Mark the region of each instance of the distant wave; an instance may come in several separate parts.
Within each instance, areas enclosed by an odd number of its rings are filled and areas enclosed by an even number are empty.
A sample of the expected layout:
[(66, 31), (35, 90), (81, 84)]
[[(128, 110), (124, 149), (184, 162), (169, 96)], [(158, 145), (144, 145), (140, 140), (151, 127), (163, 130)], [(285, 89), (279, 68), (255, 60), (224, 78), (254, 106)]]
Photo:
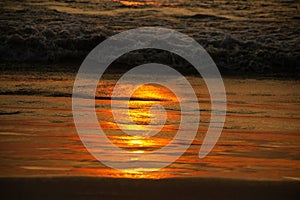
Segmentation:
[[(194, 1), (176, 4), (175, 8), (180, 10), (170, 14), (161, 13), (163, 17), (158, 16), (153, 19), (153, 13), (160, 12), (159, 10), (152, 11), (143, 6), (134, 11), (132, 19), (121, 5), (111, 0), (111, 5), (106, 3), (107, 8), (103, 14), (92, 15), (63, 11), (38, 4), (34, 6), (26, 3), (20, 4), (20, 9), (9, 8), (9, 2), (3, 3), (6, 7), (0, 6), (1, 15), (0, 34), (0, 62), (34, 62), (39, 61), (48, 62), (75, 61), (82, 62), (86, 55), (98, 44), (110, 36), (121, 31), (142, 26), (161, 26), (175, 29), (187, 34), (196, 39), (210, 54), (219, 68), (225, 72), (233, 73), (239, 70), (246, 74), (251, 73), (276, 73), (283, 74), (288, 73), (297, 74), (300, 70), (299, 27), (295, 27), (300, 17), (293, 10), (294, 3), (290, 3), (287, 11), (280, 13), (281, 17), (275, 18), (272, 8), (273, 4), (264, 3), (264, 8), (257, 2), (246, 3), (241, 1), (220, 5), (199, 1)], [(163, 53), (149, 56), (149, 60), (155, 58), (157, 62), (163, 61), (167, 58), (171, 61), (170, 65), (186, 68), (177, 58), (167, 56)], [(210, 8), (221, 9), (213, 13), (205, 13), (193, 11), (192, 4), (205, 10)], [(249, 14), (250, 9), (262, 9), (254, 15), (255, 20), (240, 13)], [(117, 9), (121, 12), (114, 15), (107, 14), (110, 9)], [(146, 57), (138, 53), (134, 58), (142, 58), (147, 63)], [(181, 13), (180, 9), (191, 10), (191, 13)], [(225, 11), (235, 16), (220, 15)], [(127, 63), (134, 64), (134, 59), (128, 59)], [(71, 1), (74, 5), (79, 6), (75, 1)], [(261, 16), (263, 13), (271, 15)], [(92, 6), (103, 6), (97, 4)], [(279, 2), (277, 6), (282, 6)]]

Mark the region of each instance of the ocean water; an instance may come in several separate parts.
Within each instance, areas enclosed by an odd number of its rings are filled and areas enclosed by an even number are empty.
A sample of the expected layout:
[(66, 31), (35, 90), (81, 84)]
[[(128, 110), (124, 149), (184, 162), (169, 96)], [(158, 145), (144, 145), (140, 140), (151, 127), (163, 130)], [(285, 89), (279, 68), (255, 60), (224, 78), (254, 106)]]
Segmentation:
[[(129, 168), (120, 171), (109, 168), (94, 158), (83, 145), (76, 131), (73, 119), (71, 98), (74, 79), (74, 73), (25, 73), (5, 73), (0, 75), (0, 149), (0, 177), (37, 176), (93, 176), (143, 178), (189, 177), (213, 177), (247, 179), (278, 180), (292, 179), (299, 180), (300, 168), (300, 137), (299, 133), (300, 105), (299, 80), (246, 79), (230, 78), (224, 78), (227, 96), (227, 111), (225, 125), (218, 142), (209, 155), (200, 159), (198, 154), (210, 121), (210, 98), (206, 87), (203, 81), (196, 77), (188, 76), (187, 78), (195, 89), (200, 107), (200, 121), (197, 134), (191, 145), (183, 155), (173, 163), (162, 169), (152, 171), (152, 168)], [(160, 132), (152, 137), (138, 136), (131, 136), (124, 133), (116, 123), (113, 117), (110, 105), (110, 95), (115, 83), (116, 75), (110, 75), (100, 81), (96, 94), (95, 109), (99, 123), (106, 135), (112, 143), (134, 155), (156, 150), (169, 144), (177, 133), (180, 122), (180, 108), (174, 94), (165, 88), (154, 85), (146, 85), (140, 88), (133, 94), (134, 98), (129, 102), (129, 113), (135, 124), (123, 121), (123, 128), (129, 130), (143, 130), (152, 118), (160, 117), (160, 113), (153, 112), (149, 113), (149, 108), (155, 104), (159, 104), (165, 108), (167, 115), (166, 123)], [(121, 114), (128, 111), (121, 106), (118, 110)], [(100, 142), (97, 147), (100, 151), (104, 144)], [(103, 154), (104, 159), (112, 159)], [(127, 103), (121, 99), (121, 103)]]
[(237, 70), (247, 73), (284, 74), (299, 74), (299, 35), (300, 31), (299, 24), (299, 2), (291, 0), (255, 0), (251, 1), (237, 0), (206, 0), (202, 1), (194, 0), (159, 0), (155, 1), (95, 0), (87, 2), (80, 0), (52, 1), (29, 0), (25, 1), (0, 1), (1, 18), (0, 30), (1, 36), (0, 47), (0, 60), (7, 61), (24, 61), (28, 62), (45, 61), (57, 62), (64, 61), (82, 60), (95, 46), (106, 38), (122, 31), (145, 26), (157, 26), (174, 29), (188, 35), (198, 41), (211, 55), (220, 69), (233, 73)]

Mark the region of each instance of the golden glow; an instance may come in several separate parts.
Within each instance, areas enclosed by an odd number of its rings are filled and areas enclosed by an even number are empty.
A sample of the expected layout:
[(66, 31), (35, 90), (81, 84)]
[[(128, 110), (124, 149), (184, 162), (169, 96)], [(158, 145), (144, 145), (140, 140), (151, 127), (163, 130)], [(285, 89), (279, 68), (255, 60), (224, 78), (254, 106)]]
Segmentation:
[[(119, 130), (121, 134), (112, 136), (107, 133), (108, 137), (112, 143), (125, 151), (130, 152), (132, 155), (131, 161), (138, 161), (141, 155), (155, 151), (169, 144), (172, 139), (170, 132), (176, 132), (177, 125), (172, 125), (172, 131), (168, 130), (169, 127), (165, 123), (172, 119), (179, 120), (180, 115), (174, 114), (174, 111), (170, 112), (168, 109), (172, 108), (175, 109), (180, 105), (175, 94), (167, 88), (163, 86), (155, 84), (146, 84), (137, 88), (133, 93), (128, 103), (128, 109), (120, 109), (119, 111), (121, 115), (128, 113), (131, 119), (131, 123), (126, 121), (121, 124), (116, 124), (111, 111), (103, 114), (111, 116), (111, 122), (104, 123), (99, 120), (102, 128), (108, 131), (111, 130)], [(158, 169), (146, 168), (133, 168), (131, 169), (126, 169), (114, 175), (114, 177), (146, 178), (161, 178), (157, 175), (152, 174), (159, 173)], [(128, 135), (124, 130), (135, 131), (137, 136)], [(162, 111), (158, 109), (151, 109), (154, 105), (159, 105), (165, 109)], [(164, 118), (163, 124), (159, 121), (163, 114)], [(153, 133), (153, 129), (156, 134), (152, 136), (147, 133)], [(126, 101), (124, 101), (124, 107), (126, 107)], [(156, 127), (162, 127), (158, 131)], [(126, 96), (126, 92), (124, 89), (124, 96)], [(164, 134), (169, 134), (168, 136), (164, 136)]]
[(132, 153), (137, 154), (141, 154), (145, 152), (146, 151), (140, 150), (135, 150), (137, 151), (132, 151)]
[[(134, 122), (138, 125), (147, 125), (151, 122), (151, 117), (155, 119), (158, 119), (162, 117), (160, 114), (151, 114), (150, 115), (149, 110), (153, 105), (158, 104), (164, 106), (164, 101), (168, 101), (169, 105), (171, 103), (178, 103), (178, 101), (174, 93), (173, 93), (168, 89), (165, 87), (159, 85), (151, 84), (147, 84), (138, 88), (132, 95), (131, 99), (142, 99), (142, 100), (135, 101), (137, 100), (131, 100), (129, 103), (129, 108), (131, 108), (129, 111), (130, 116)], [(145, 130), (145, 126), (136, 126), (134, 127), (138, 130), (142, 129)]]
[[(156, 138), (148, 138), (136, 136), (113, 136), (115, 137), (110, 137), (111, 141), (117, 145), (121, 148), (123, 148), (133, 154), (131, 161), (138, 161), (141, 154), (147, 153), (158, 148), (160, 148), (166, 145), (170, 142), (170, 139)], [(159, 173), (159, 169), (151, 168), (133, 168), (131, 169), (125, 169), (121, 171), (123, 172), (118, 171), (112, 176), (114, 177), (131, 178), (153, 178), (151, 179), (161, 178), (162, 175), (158, 175), (155, 173)]]
[(162, 3), (155, 1), (151, 1), (147, 0), (143, 1), (136, 1), (120, 0), (115, 0), (113, 1), (119, 2), (125, 6), (131, 7), (130, 6), (136, 7), (139, 6), (150, 6), (148, 5), (160, 7), (163, 6), (175, 6), (179, 3), (168, 2), (164, 2)]
[(142, 2), (136, 1), (131, 1), (121, 0), (120, 3), (126, 6), (138, 6), (151, 5), (155, 5), (156, 3), (157, 2), (151, 1), (146, 1)]
[(163, 86), (155, 84), (146, 84), (141, 86), (136, 89), (132, 96), (134, 98), (140, 98), (156, 100), (168, 100), (172, 101), (176, 100), (176, 96), (167, 88)]
[(115, 137), (110, 137), (110, 138), (114, 144), (118, 145), (121, 149), (122, 148), (132, 151), (131, 152), (136, 154), (145, 153), (145, 151), (150, 151), (154, 149), (160, 148), (164, 146), (170, 142), (170, 139), (158, 138), (145, 137), (133, 136), (113, 136)]
[(141, 139), (134, 139), (136, 138), (129, 140), (128, 144), (131, 146), (145, 146), (146, 144), (146, 142)]
[(127, 169), (123, 170), (123, 172), (133, 174), (143, 175), (144, 172), (148, 172), (157, 171), (160, 169), (152, 168), (135, 168), (133, 169)]

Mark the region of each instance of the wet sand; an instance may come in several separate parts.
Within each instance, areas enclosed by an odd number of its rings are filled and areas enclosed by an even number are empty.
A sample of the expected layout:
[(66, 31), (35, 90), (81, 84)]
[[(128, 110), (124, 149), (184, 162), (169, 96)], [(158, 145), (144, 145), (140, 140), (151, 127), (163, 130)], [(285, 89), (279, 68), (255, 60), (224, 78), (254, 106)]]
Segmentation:
[[(197, 198), (216, 199), (297, 199), (299, 192), (300, 165), (299, 154), (300, 139), (299, 134), (299, 97), (299, 80), (253, 79), (224, 78), (228, 101), (227, 117), (221, 137), (211, 153), (202, 160), (197, 157), (209, 121), (210, 113), (209, 97), (202, 81), (198, 82), (198, 77), (187, 77), (198, 89), (196, 91), (201, 109), (201, 120), (198, 133), (192, 145), (182, 157), (166, 168), (152, 172), (142, 169), (129, 169), (123, 172), (111, 169), (96, 160), (84, 147), (75, 130), (71, 107), (71, 95), (75, 74), (68, 72), (56, 72), (30, 71), (10, 71), (5, 71), (0, 77), (0, 173), (1, 198), (6, 199), (166, 199), (193, 199)], [(157, 145), (167, 144), (176, 130), (178, 117), (178, 107), (167, 101), (156, 101), (166, 106), (170, 119), (162, 133), (153, 138), (153, 142), (147, 142), (124, 136), (115, 125), (109, 109), (110, 99), (108, 98), (117, 76), (115, 74), (107, 76), (99, 86), (97, 94), (96, 109), (99, 121), (109, 138), (116, 144), (127, 148), (134, 153), (157, 147)], [(137, 123), (143, 124), (149, 120), (145, 111), (152, 103), (152, 99), (137, 98), (132, 102), (133, 116)], [(151, 88), (160, 93), (160, 89)], [(163, 91), (164, 95), (170, 95)]]
[[(209, 96), (204, 84), (196, 77), (187, 77), (195, 85), (199, 102), (201, 119), (197, 136), (192, 144), (185, 154), (173, 164), (162, 170), (150, 172), (145, 169), (132, 169), (122, 172), (110, 169), (96, 160), (84, 147), (76, 132), (73, 119), (71, 104), (71, 95), (75, 74), (51, 72), (47, 73), (29, 72), (25, 73), (8, 72), (0, 76), (0, 113), (1, 123), (0, 134), (1, 140), (0, 177), (39, 176), (98, 176), (132, 178), (204, 177), (267, 180), (299, 180), (300, 169), (299, 152), (300, 139), (299, 134), (299, 96), (299, 80), (251, 79), (224, 78), (227, 95), (227, 115), (225, 125), (219, 141), (210, 154), (203, 159), (198, 159), (198, 152), (209, 124), (210, 112), (210, 103)], [(137, 138), (126, 136), (117, 126), (114, 122), (110, 107), (110, 94), (114, 85), (116, 75), (112, 75), (101, 82), (99, 86), (95, 101), (96, 111), (100, 124), (109, 138), (117, 145), (136, 153), (157, 148), (168, 143), (172, 139), (178, 128), (180, 111), (176, 102), (172, 102), (172, 96), (159, 88), (149, 88), (159, 94), (163, 93), (170, 101), (153, 101), (152, 93), (148, 93), (146, 88), (140, 92), (151, 96), (134, 99), (131, 103), (131, 115), (137, 124), (147, 124), (149, 120), (148, 108), (154, 103), (159, 103), (167, 109), (168, 115), (167, 123), (161, 133), (146, 142)], [(125, 128), (132, 129), (137, 127), (124, 123)]]
[(256, 181), (228, 179), (205, 179), (201, 178), (179, 179), (163, 179), (159, 180), (143, 179), (115, 179), (88, 177), (45, 177), (41, 178), (35, 177), (30, 178), (0, 178), (0, 188), (2, 199), (152, 199), (241, 199), (248, 200), (257, 199), (299, 199), (299, 181)]

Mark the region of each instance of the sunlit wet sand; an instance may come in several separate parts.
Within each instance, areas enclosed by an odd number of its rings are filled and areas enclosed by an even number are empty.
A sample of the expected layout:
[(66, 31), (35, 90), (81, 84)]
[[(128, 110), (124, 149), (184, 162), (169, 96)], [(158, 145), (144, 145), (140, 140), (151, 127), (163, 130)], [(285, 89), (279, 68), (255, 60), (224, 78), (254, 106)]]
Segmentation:
[[(96, 160), (86, 149), (81, 142), (74, 127), (71, 106), (71, 95), (74, 78), (71, 74), (62, 75), (54, 74), (45, 77), (36, 74), (20, 75), (7, 75), (1, 77), (0, 99), (1, 105), (0, 115), (1, 119), (1, 164), (0, 176), (4, 177), (59, 176), (84, 176), (142, 178), (157, 179), (175, 177), (212, 177), (257, 180), (299, 180), (300, 169), (299, 152), (300, 139), (299, 134), (300, 104), (299, 81), (293, 80), (263, 80), (228, 78), (224, 79), (227, 93), (228, 107), (225, 125), (221, 136), (217, 144), (209, 155), (201, 160), (198, 156), (199, 149), (209, 124), (210, 114), (210, 106), (209, 97), (205, 84), (196, 77), (188, 78), (196, 89), (200, 107), (201, 119), (197, 136), (188, 150), (174, 163), (163, 169), (131, 168), (120, 171), (110, 169)], [(136, 124), (128, 124), (125, 120), (122, 128), (137, 130), (147, 129), (151, 117), (155, 117), (156, 113), (149, 113), (149, 108), (153, 105), (158, 103), (165, 107), (167, 114), (167, 120), (165, 125), (158, 134), (148, 137), (144, 135), (138, 136), (130, 136), (121, 131), (119, 126), (115, 123), (111, 112), (109, 95), (114, 84), (114, 80), (111, 78), (100, 81), (95, 105), (99, 123), (111, 141), (116, 145), (130, 152), (134, 155), (156, 150), (169, 144), (178, 129), (180, 117), (180, 108), (176, 99), (173, 94), (164, 88), (154, 85), (146, 85), (138, 89), (130, 102), (130, 116)]]
[[(1, 75), (0, 116), (0, 127), (1, 147), (0, 156), (0, 181), (1, 193), (4, 198), (15, 199), (25, 198), (36, 199), (157, 199), (179, 198), (186, 199), (202, 198), (207, 199), (242, 199), (293, 199), (297, 194), (299, 186), (300, 163), (299, 158), (299, 109), (299, 80), (265, 80), (229, 78), (224, 79), (228, 101), (228, 108), (226, 122), (221, 137), (212, 152), (202, 160), (197, 156), (209, 123), (210, 113), (209, 95), (203, 82), (195, 77), (187, 77), (196, 89), (200, 107), (201, 119), (197, 136), (186, 153), (172, 164), (163, 169), (143, 168), (130, 168), (119, 171), (107, 167), (95, 159), (85, 148), (75, 130), (71, 107), (71, 95), (74, 78), (74, 74), (49, 73), (45, 74), (34, 73), (22, 74), (11, 74)], [(124, 121), (123, 128), (142, 130), (157, 113), (149, 113), (150, 106), (159, 103), (167, 109), (167, 121), (160, 133), (151, 137), (125, 135), (115, 123), (110, 108), (110, 95), (115, 81), (112, 76), (101, 81), (96, 94), (95, 106), (99, 121), (107, 136), (114, 144), (136, 155), (155, 150), (169, 144), (177, 131), (180, 117), (180, 111), (177, 100), (171, 92), (155, 85), (145, 85), (135, 92), (130, 102), (130, 116), (136, 124), (128, 124)]]

